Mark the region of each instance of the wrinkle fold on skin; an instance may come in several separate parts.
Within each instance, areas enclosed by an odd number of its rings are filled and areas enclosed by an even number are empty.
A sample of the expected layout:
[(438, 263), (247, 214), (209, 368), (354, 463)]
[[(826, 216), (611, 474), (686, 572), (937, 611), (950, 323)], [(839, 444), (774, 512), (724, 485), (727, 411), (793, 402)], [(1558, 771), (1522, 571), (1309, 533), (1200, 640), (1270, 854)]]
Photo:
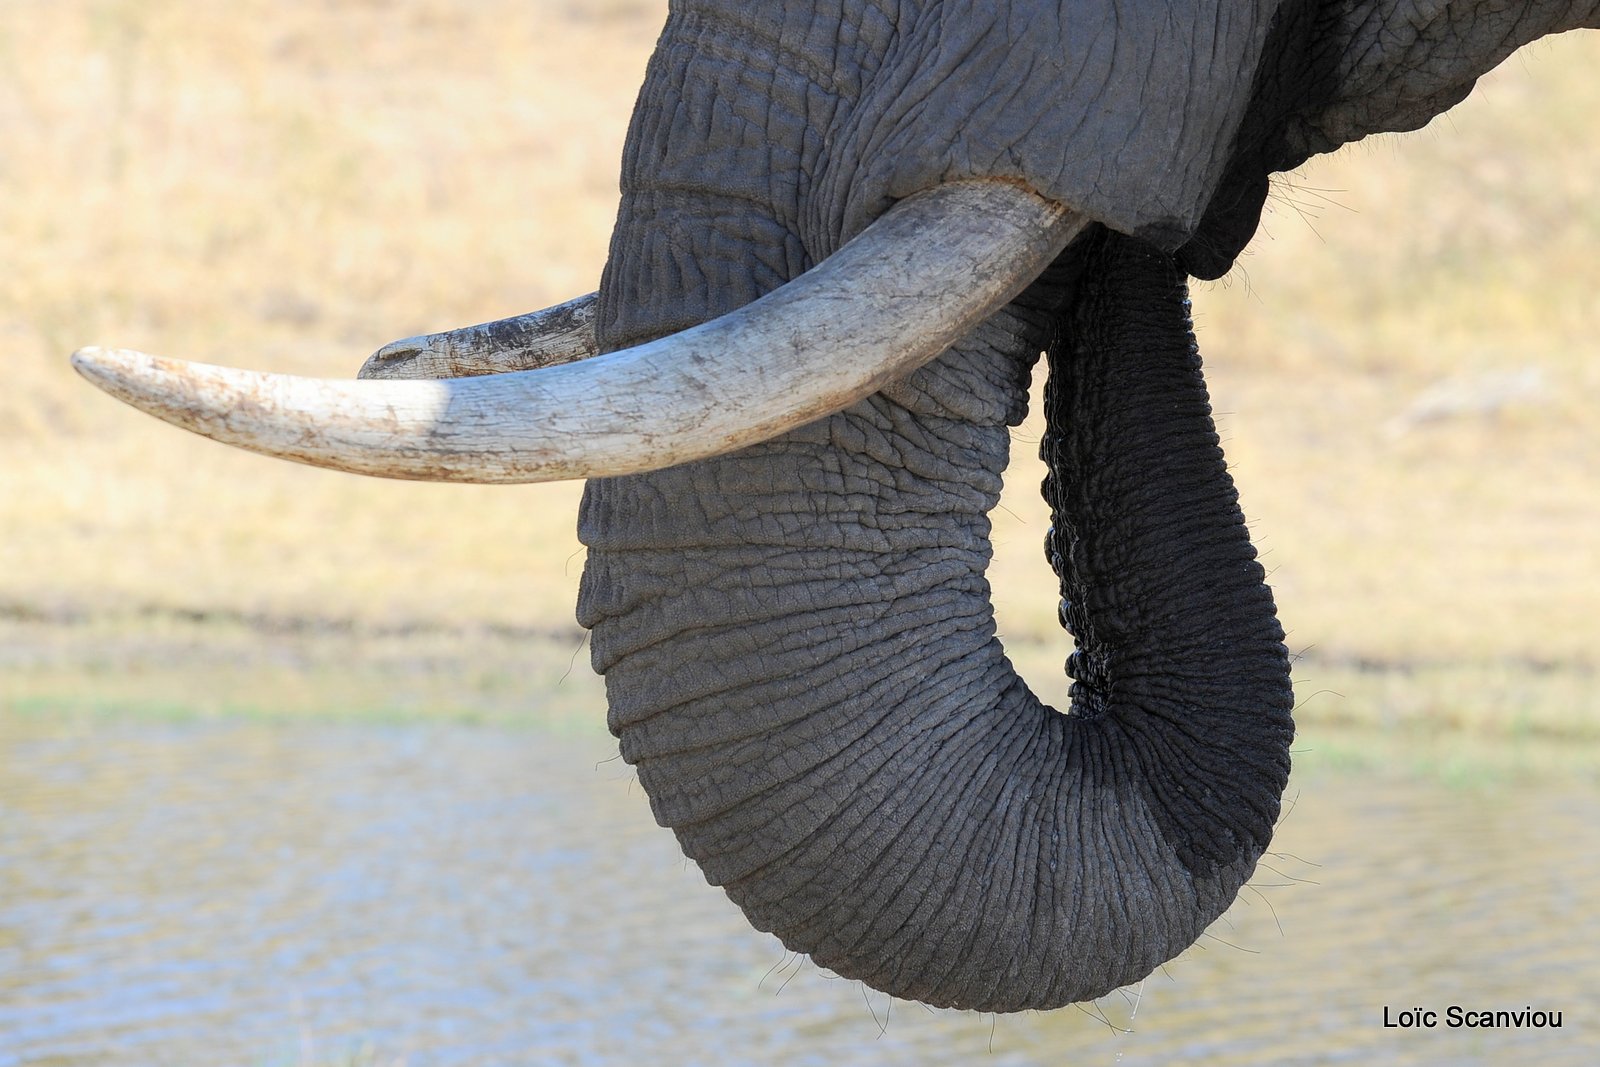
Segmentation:
[[(590, 484), (583, 535), (591, 550), (580, 607), (612, 699), (613, 723), (660, 820), (757, 926), (840, 973), (935, 1004), (1009, 1011), (1091, 997), (1139, 976), (1187, 945), (1230, 900), (1265, 842), (1254, 821), (1275, 810), (1276, 795), (1241, 805), (1244, 814), (1173, 802), (1172, 774), (1228, 775), (1199, 753), (1175, 753), (1201, 724), (1180, 716), (1173, 731), (1118, 694), (1127, 683), (1135, 700), (1172, 698), (1140, 684), (1140, 659), (1112, 656), (1112, 714), (1101, 723), (1045, 709), (1016, 676), (996, 639), (986, 580), (988, 523), (1028, 365), (1058, 328), (1065, 277), (1057, 271), (1031, 291), (902, 387), (896, 400), (882, 393), (792, 436), (837, 445), (827, 496), (873, 484), (927, 509), (919, 521), (884, 530), (884, 552), (919, 589), (880, 583), (866, 553), (859, 573), (752, 570), (750, 582), (685, 581), (676, 555), (651, 545), (648, 535), (724, 516), (728, 566), (747, 566), (739, 525), (771, 533), (760, 507), (745, 508), (739, 494), (806, 492), (817, 528), (847, 519), (799, 468), (769, 461), (788, 454), (784, 440), (675, 470)], [(937, 390), (956, 380), (985, 391), (986, 421), (943, 429)], [(1078, 411), (1078, 419), (1134, 420), (1150, 399), (1115, 400)], [(1250, 697), (1228, 684), (1177, 698), (1218, 710)], [(1082, 469), (1124, 482), (1141, 472), (1084, 456)], [(658, 601), (624, 610), (627, 588), (666, 585)], [(630, 530), (600, 520), (626, 500), (644, 522)], [(767, 454), (768, 484), (727, 475)], [(920, 533), (937, 525), (955, 539), (934, 558)], [(1244, 773), (1239, 788), (1270, 791), (1272, 776)], [(1104, 578), (1116, 557), (1091, 554), (1089, 575)], [(789, 617), (765, 610), (785, 602), (813, 606)], [(1184, 554), (1135, 554), (1172, 567)], [(836, 600), (827, 591), (838, 582), (861, 590)], [(1115, 632), (1125, 642), (1151, 631), (1132, 625)], [(1258, 632), (1281, 657), (1281, 631)], [(1145, 448), (1167, 448), (1167, 435), (1157, 428)], [(948, 450), (949, 433), (971, 441), (965, 450)], [(1177, 581), (1155, 597), (1188, 596)], [(811, 610), (831, 601), (861, 608)], [(718, 642), (749, 646), (741, 656)]]

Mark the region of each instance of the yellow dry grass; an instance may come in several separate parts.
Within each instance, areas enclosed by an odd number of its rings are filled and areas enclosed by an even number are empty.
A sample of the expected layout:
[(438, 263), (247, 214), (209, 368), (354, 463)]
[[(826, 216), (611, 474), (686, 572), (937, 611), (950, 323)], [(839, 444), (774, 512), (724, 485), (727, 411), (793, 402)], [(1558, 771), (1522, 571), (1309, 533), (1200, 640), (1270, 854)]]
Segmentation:
[[(665, 6), (661, 0), (521, 0), (207, 4), (194, 0), (13, 0), (0, 7), (0, 320), (8, 377), (0, 398), (0, 612), (125, 618), (148, 608), (245, 615), (566, 631), (582, 559), (571, 528), (579, 487), (482, 488), (384, 483), (304, 469), (240, 454), (163, 427), (96, 394), (68, 371), (64, 354), (83, 343), (124, 345), (187, 358), (325, 375), (349, 375), (370, 350), (395, 337), (527, 311), (593, 288), (603, 261), (627, 116)], [(1359, 146), (1283, 181), (1261, 237), (1230, 280), (1196, 292), (1196, 312), (1223, 434), (1295, 648), (1315, 663), (1550, 664), (1593, 678), (1600, 603), (1600, 227), (1597, 40), (1572, 35), (1514, 58), (1465, 105), (1421, 134)], [(1018, 468), (997, 528), (995, 583), (1004, 632), (1021, 644), (1056, 639), (1031, 425), (1018, 432)]]
[(0, 432), (13, 460), (4, 468), (0, 598), (32, 605), (122, 609), (149, 604), (384, 620), (439, 617), (568, 627), (578, 568), (572, 522), (577, 486), (503, 490), (391, 484), (338, 477), (234, 454), (142, 420), (87, 392), (61, 359), (77, 345), (102, 341), (212, 361), (348, 376), (369, 350), (395, 337), (531, 309), (595, 287), (615, 207), (616, 166), (624, 125), (660, 14), (657, 5), (533, 3), (276, 5), (137, 2), (7, 4), (0, 12), (0, 137), (0, 227), (9, 250), (0, 295), (0, 325), (19, 371), (0, 400)]

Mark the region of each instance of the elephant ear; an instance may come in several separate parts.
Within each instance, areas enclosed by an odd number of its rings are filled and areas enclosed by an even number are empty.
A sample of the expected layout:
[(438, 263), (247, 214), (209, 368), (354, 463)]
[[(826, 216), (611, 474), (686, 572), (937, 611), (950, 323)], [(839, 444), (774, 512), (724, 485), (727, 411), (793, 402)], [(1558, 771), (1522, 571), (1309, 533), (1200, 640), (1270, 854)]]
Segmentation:
[(1476, 81), (1524, 45), (1546, 36), (1581, 28), (1600, 28), (1600, 0), (1520, 0), (1516, 3), (1488, 4), (1459, 0), (1418, 5), (1412, 0), (1346, 0), (1320, 4), (1315, 33), (1333, 49), (1324, 62), (1332, 88), (1290, 122), (1284, 141), (1300, 161), (1378, 132), (1402, 132), (1418, 129), (1469, 95)]
[(1417, 4), (1401, 0), (1287, 0), (1275, 14), (1224, 172), (1195, 231), (1174, 253), (1180, 265), (1194, 277), (1217, 278), (1226, 272), (1255, 232), (1273, 173), (1294, 169), (1310, 158), (1376, 133), (1415, 131), (1465, 98), (1479, 79), (1523, 45), (1546, 35), (1600, 24), (1600, 1), (1544, 0), (1502, 5), (1498, 11), (1484, 12), (1484, 5), (1455, 0), (1430, 5), (1419, 15)]

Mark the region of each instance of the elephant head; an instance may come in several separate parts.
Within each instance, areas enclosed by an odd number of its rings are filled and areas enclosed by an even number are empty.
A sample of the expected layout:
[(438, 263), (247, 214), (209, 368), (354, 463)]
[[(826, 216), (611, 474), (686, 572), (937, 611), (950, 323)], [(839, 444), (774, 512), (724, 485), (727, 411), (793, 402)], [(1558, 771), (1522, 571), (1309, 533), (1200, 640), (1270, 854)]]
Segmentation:
[[(636, 107), (622, 164), (622, 203), (598, 294), (533, 316), (390, 345), (368, 361), (365, 377), (464, 380), (327, 383), (206, 368), (119, 351), (81, 351), (79, 369), (114, 393), (187, 428), (276, 455), (378, 475), (500, 481), (590, 476), (578, 524), (589, 552), (578, 609), (608, 689), (609, 721), (661, 821), (757, 926), (843, 975), (932, 1004), (1001, 1011), (1060, 1006), (1136, 980), (1189, 945), (1230, 903), (1269, 843), (1289, 769), (1291, 695), (1283, 637), (1214, 434), (1188, 319), (1185, 277), (1222, 275), (1255, 231), (1271, 174), (1374, 132), (1414, 129), (1464, 97), (1478, 77), (1531, 39), (1600, 22), (1600, 2), (1440, 0), (1189, 0), (1136, 6), (1109, 1), (675, 0)], [(996, 638), (986, 582), (988, 519), (1039, 353), (1049, 355), (1045, 491), (1055, 514), (1045, 550), (1061, 579), (1062, 621), (1075, 635), (1073, 705), (1064, 715), (1041, 703), (1013, 671)]]

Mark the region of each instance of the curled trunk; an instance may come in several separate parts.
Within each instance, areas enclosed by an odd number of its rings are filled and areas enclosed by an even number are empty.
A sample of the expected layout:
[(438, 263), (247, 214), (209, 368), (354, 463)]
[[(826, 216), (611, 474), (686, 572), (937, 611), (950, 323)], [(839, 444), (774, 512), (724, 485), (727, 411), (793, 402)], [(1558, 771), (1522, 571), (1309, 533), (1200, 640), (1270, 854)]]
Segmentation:
[[(1139, 978), (1189, 945), (1230, 902), (1268, 843), (1287, 773), (1291, 699), (1283, 640), (1217, 444), (1188, 322), (1182, 278), (1167, 259), (1120, 238), (1099, 236), (936, 362), (839, 414), (727, 457), (589, 484), (579, 526), (590, 551), (578, 608), (610, 695), (610, 721), (660, 820), (756, 925), (839, 973), (905, 998), (983, 1010), (1042, 1008), (1093, 997)], [(1048, 551), (1062, 578), (1064, 620), (1078, 637), (1072, 710), (1064, 715), (1042, 704), (1016, 675), (996, 639), (984, 571), (990, 558), (989, 521), (1033, 358), (1046, 346), (1051, 354), (1047, 493), (1056, 513)], [(650, 333), (649, 318), (622, 312), (614, 332)], [(607, 283), (629, 287), (627, 263), (613, 261)]]

